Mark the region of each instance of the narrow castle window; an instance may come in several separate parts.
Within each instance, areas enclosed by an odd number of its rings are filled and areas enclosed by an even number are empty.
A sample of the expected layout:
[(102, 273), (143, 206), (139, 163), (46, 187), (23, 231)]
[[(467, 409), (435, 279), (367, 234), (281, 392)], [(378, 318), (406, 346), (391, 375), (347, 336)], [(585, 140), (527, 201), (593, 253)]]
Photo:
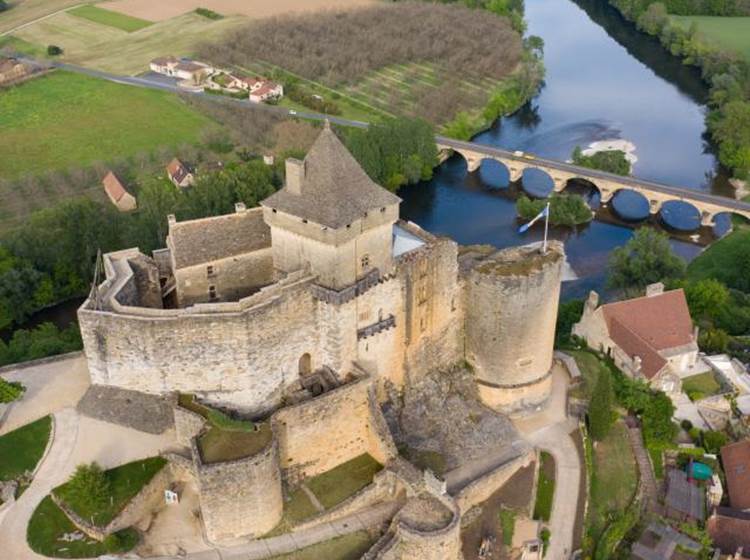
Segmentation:
[(369, 269), (370, 265), (370, 259), (369, 255), (363, 255), (361, 258), (361, 267), (363, 271)]
[(209, 265), (208, 265), (206, 270), (207, 272), (207, 276), (209, 277), (213, 276), (215, 272), (214, 267), (215, 266)]
[(209, 298), (210, 300), (214, 300), (217, 299), (216, 287), (212, 285), (210, 286), (209, 287)]

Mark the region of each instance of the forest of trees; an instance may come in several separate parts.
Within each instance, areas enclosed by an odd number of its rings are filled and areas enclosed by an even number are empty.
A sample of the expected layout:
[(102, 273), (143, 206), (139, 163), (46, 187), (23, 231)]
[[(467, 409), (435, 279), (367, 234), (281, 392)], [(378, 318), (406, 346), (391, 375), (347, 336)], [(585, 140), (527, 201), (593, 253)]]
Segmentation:
[(719, 161), (732, 170), (736, 178), (747, 179), (750, 175), (750, 63), (737, 53), (720, 49), (704, 39), (694, 25), (686, 29), (672, 22), (669, 13), (728, 15), (719, 12), (730, 9), (732, 15), (750, 14), (750, 0), (679, 0), (663, 2), (654, 2), (650, 0), (609, 0), (625, 17), (634, 22), (643, 31), (659, 38), (661, 42), (673, 55), (682, 57), (686, 63), (699, 67), (705, 80), (710, 86), (710, 111), (707, 117), (707, 124), (713, 140), (719, 146)]

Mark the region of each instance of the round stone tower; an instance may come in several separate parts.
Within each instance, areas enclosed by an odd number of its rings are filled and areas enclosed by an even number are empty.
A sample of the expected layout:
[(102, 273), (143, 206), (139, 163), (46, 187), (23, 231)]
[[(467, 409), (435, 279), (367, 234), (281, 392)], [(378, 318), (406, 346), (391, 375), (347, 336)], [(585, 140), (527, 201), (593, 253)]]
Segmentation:
[(562, 242), (550, 242), (546, 253), (542, 254), (539, 244), (512, 248), (493, 253), (478, 261), (469, 271), (466, 281), (466, 357), (474, 368), (481, 398), (485, 404), (499, 411), (513, 415), (521, 415), (535, 411), (548, 400), (550, 393), (555, 330), (564, 254)]

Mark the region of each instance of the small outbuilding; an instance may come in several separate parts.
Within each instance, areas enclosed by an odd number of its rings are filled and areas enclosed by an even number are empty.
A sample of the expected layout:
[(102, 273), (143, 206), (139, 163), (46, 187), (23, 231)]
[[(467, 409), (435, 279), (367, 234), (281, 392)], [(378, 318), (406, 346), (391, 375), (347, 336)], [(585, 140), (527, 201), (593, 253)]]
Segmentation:
[(169, 180), (178, 188), (186, 188), (192, 186), (194, 182), (194, 173), (192, 167), (183, 162), (177, 158), (173, 158), (167, 166), (166, 169)]
[(137, 202), (135, 197), (127, 191), (122, 182), (111, 170), (105, 176), (102, 182), (105, 192), (112, 203), (119, 211), (124, 212), (135, 210), (137, 207)]

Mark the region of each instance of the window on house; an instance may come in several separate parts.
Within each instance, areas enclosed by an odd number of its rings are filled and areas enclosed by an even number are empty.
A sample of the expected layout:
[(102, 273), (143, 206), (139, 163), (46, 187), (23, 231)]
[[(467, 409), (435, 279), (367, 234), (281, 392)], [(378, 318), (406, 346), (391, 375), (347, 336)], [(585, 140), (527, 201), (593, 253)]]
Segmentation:
[(370, 267), (370, 259), (369, 255), (363, 255), (361, 258), (361, 267), (363, 271), (369, 269)]
[(214, 275), (215, 273), (214, 266), (210, 265), (208, 265), (206, 270), (207, 272), (207, 276), (210, 277)]
[(209, 287), (209, 296), (210, 300), (214, 300), (217, 299), (216, 287), (212, 285), (210, 286)]

